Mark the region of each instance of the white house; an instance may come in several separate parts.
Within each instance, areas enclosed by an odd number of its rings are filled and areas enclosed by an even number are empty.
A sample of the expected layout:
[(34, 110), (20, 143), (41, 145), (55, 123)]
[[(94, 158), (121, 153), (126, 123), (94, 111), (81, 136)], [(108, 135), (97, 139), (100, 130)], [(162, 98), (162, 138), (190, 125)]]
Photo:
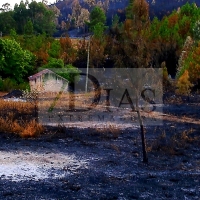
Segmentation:
[(64, 78), (60, 76), (52, 71), (48, 69), (45, 69), (29, 77), (29, 82), (31, 90), (35, 90), (43, 92), (58, 92), (62, 90), (63, 91), (67, 91), (68, 89), (68, 81)]

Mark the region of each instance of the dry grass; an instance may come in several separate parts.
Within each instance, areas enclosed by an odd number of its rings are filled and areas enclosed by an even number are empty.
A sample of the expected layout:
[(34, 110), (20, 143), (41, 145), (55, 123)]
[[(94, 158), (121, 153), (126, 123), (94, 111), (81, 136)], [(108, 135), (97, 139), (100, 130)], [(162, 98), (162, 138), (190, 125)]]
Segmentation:
[(30, 123), (25, 124), (25, 126), (21, 133), (20, 134), (21, 137), (35, 137), (39, 135), (44, 132), (44, 127), (40, 124), (35, 121), (36, 120), (33, 120), (29, 122)]
[(110, 138), (116, 139), (117, 138), (120, 136), (121, 132), (117, 127), (113, 125), (108, 125), (110, 126), (106, 126), (105, 128), (96, 128), (95, 131), (96, 133), (101, 134), (102, 137), (105, 138), (109, 139)]
[(199, 138), (198, 136), (194, 136), (191, 134), (195, 131), (192, 129), (188, 130), (186, 130), (180, 133), (177, 133), (171, 136), (172, 137), (167, 137), (165, 132), (164, 132), (157, 138), (155, 140), (152, 144), (152, 145), (148, 147), (148, 151), (162, 151), (167, 154), (172, 155), (178, 155), (183, 152), (179, 150), (184, 150), (188, 148), (190, 144), (193, 144), (194, 142), (198, 142)]
[(110, 148), (114, 150), (118, 153), (121, 153), (120, 148), (116, 145), (112, 144), (111, 143)]
[[(91, 115), (95, 113), (95, 116), (97, 116), (97, 113), (101, 113), (107, 111), (106, 108), (106, 104), (105, 102), (101, 102), (97, 104), (93, 102), (95, 94), (94, 92), (89, 92), (85, 94), (75, 94), (72, 96), (69, 95), (69, 93), (63, 93), (59, 96), (58, 94), (45, 93), (45, 94), (40, 96), (38, 100), (38, 109), (40, 114), (41, 112), (44, 116), (46, 115), (47, 117), (50, 113), (56, 115), (61, 114), (64, 116), (74, 113), (74, 110), (79, 112), (82, 113), (86, 110), (90, 113), (87, 115), (91, 114)], [(70, 113), (70, 109), (71, 111), (73, 113)]]
[(1, 92), (0, 90), (0, 97), (1, 97), (7, 94), (7, 92)]
[(39, 135), (43, 132), (44, 132), (44, 127), (40, 124), (38, 123), (34, 120), (23, 122), (23, 123), (13, 119), (14, 118), (10, 115), (5, 119), (1, 117), (0, 120), (0, 124), (1, 124), (0, 128), (0, 132), (11, 133), (13, 133), (19, 135), (24, 138), (25, 137), (35, 137)]
[(4, 112), (13, 111), (18, 113), (22, 113), (31, 114), (34, 108), (34, 105), (29, 102), (18, 102), (8, 101), (0, 100), (0, 113)]
[[(84, 41), (84, 39), (71, 38), (72, 45), (74, 49), (78, 49), (80, 47), (78, 46), (82, 46), (81, 45)], [(85, 40), (85, 46), (87, 49), (88, 40)]]
[(15, 102), (0, 100), (0, 132), (9, 133), (13, 133), (21, 136), (22, 137), (35, 137), (39, 135), (44, 131), (44, 127), (41, 124), (37, 123), (33, 116), (34, 114), (34, 110), (35, 106), (32, 104), (28, 102)]

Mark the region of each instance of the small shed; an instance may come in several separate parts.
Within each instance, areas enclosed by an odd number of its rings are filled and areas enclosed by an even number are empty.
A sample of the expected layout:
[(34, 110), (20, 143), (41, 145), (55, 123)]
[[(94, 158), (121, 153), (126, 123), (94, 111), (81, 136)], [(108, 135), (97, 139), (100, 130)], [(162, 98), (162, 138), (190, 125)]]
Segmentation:
[(60, 76), (52, 71), (48, 69), (45, 69), (41, 71), (29, 77), (28, 76), (30, 87), (30, 88), (32, 91), (35, 90), (42, 92), (57, 92), (62, 91), (60, 90), (67, 91), (68, 89), (68, 81), (64, 78)]

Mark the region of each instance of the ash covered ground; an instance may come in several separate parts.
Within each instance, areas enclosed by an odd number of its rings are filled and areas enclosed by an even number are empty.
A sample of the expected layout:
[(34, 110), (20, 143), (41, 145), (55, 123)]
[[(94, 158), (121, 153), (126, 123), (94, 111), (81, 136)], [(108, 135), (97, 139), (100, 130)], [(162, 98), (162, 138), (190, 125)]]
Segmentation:
[(137, 126), (119, 130), (113, 127), (106, 130), (83, 128), (67, 128), (61, 127), (57, 129), (50, 127), (47, 128), (46, 134), (34, 139), (23, 139), (15, 135), (0, 133), (0, 199), (200, 199), (200, 151), (199, 128), (200, 105), (197, 103), (183, 103), (181, 104), (169, 104), (164, 107), (164, 117), (163, 126), (146, 126), (146, 137), (149, 163), (145, 165), (142, 161), (142, 152), (140, 130)]

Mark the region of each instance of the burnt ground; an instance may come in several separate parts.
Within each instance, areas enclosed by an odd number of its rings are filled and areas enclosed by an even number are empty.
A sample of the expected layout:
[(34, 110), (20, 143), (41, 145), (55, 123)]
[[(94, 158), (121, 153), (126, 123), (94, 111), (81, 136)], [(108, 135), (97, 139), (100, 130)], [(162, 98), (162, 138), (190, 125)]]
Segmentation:
[(145, 165), (142, 161), (141, 142), (139, 127), (135, 127), (122, 130), (116, 130), (112, 128), (103, 131), (99, 129), (66, 128), (62, 127), (56, 130), (50, 127), (47, 128), (46, 134), (34, 139), (22, 139), (17, 136), (3, 133), (0, 134), (0, 199), (91, 199), (163, 199), (200, 199), (200, 141), (199, 137), (200, 117), (200, 107), (199, 103), (183, 102), (181, 104), (173, 103), (164, 106), (164, 119), (163, 126), (152, 126), (146, 127), (146, 135), (149, 163)]

